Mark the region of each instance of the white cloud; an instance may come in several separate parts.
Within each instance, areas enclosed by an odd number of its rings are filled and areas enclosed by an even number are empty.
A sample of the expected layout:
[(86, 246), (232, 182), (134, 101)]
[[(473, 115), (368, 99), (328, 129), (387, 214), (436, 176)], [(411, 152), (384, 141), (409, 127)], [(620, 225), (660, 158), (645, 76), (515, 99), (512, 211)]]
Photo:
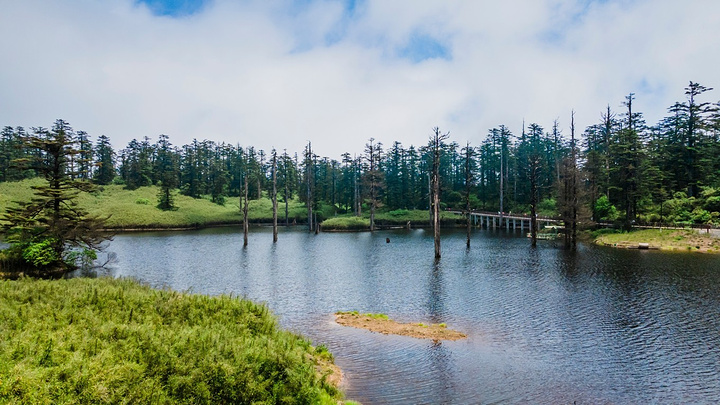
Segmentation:
[[(663, 117), (666, 107), (683, 98), (683, 89), (689, 80), (720, 88), (716, 72), (720, 55), (720, 4), (714, 1), (624, 0), (597, 2), (562, 0), (488, 2), (472, 1), (369, 1), (360, 3), (350, 18), (340, 2), (317, 1), (303, 7), (290, 2), (215, 0), (197, 14), (180, 18), (158, 17), (132, 0), (7, 1), (0, 16), (0, 125), (47, 126), (60, 117), (95, 137), (106, 133), (119, 150), (131, 139), (167, 133), (177, 146), (196, 138), (299, 151), (311, 139), (318, 153), (336, 158), (343, 152), (359, 153), (370, 136), (388, 145), (394, 140), (416, 145), (425, 143), (433, 125), (450, 132), (453, 141), (479, 143), (491, 127), (504, 124), (518, 134), (523, 119), (548, 127), (558, 117), (566, 133), (571, 109), (575, 109), (579, 129), (596, 122), (607, 103), (616, 110), (627, 93), (636, 92), (636, 105), (651, 124)], [(450, 60), (431, 59), (415, 64), (397, 55), (415, 33), (431, 36), (449, 47)], [(710, 93), (710, 100), (720, 99), (720, 94)]]

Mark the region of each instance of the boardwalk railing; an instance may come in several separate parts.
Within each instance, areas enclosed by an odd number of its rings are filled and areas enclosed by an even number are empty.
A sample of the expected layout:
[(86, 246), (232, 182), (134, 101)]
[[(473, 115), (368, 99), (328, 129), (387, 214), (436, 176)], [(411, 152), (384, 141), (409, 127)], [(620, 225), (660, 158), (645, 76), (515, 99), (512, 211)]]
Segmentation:
[[(508, 230), (513, 229), (518, 229), (522, 231), (527, 228), (529, 231), (531, 218), (530, 215), (494, 212), (471, 210), (469, 214), (474, 225), (491, 229), (495, 229), (504, 228)], [(540, 216), (536, 216), (538, 223), (545, 226), (561, 224), (561, 220), (557, 218)], [(468, 212), (464, 210), (449, 210), (448, 212), (467, 216)]]

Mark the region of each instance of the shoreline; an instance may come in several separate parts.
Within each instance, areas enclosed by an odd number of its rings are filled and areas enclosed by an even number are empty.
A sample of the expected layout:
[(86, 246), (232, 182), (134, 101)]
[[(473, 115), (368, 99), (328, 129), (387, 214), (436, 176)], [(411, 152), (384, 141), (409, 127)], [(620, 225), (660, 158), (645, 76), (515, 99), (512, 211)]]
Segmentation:
[[(216, 223), (192, 225), (182, 227), (174, 226), (162, 227), (164, 226), (150, 226), (146, 227), (137, 225), (128, 227), (108, 228), (102, 230), (111, 233), (124, 233), (141, 232), (164, 231), (188, 231), (214, 228), (233, 227), (235, 226), (242, 227), (242, 222), (237, 223)], [(320, 232), (333, 233), (372, 232), (368, 229), (360, 229), (356, 230), (352, 229), (345, 230), (341, 229), (331, 229), (333, 228), (323, 229), (321, 225)], [(375, 230), (396, 230), (407, 229), (407, 226), (393, 225), (378, 225)], [(248, 222), (251, 227), (272, 227), (272, 223), (262, 222)], [(307, 227), (307, 224), (299, 223), (287, 225), (283, 224), (278, 224), (278, 229), (294, 227)], [(421, 224), (411, 224), (411, 229), (427, 229), (432, 226)], [(458, 228), (463, 227), (460, 225), (455, 225), (451, 228)]]

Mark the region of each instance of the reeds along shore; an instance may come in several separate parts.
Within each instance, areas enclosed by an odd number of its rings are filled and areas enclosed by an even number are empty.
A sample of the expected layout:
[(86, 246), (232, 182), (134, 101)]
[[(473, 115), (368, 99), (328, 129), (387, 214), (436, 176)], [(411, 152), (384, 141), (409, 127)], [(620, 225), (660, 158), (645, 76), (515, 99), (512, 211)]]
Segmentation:
[(339, 391), (329, 384), (327, 372), (318, 372), (318, 364), (329, 356), (326, 350), (317, 350), (304, 338), (279, 329), (276, 321), (265, 306), (230, 296), (213, 297), (153, 289), (128, 279), (77, 279), (46, 281), (26, 279), (0, 281), (0, 403), (266, 403), (305, 403), (338, 404)]

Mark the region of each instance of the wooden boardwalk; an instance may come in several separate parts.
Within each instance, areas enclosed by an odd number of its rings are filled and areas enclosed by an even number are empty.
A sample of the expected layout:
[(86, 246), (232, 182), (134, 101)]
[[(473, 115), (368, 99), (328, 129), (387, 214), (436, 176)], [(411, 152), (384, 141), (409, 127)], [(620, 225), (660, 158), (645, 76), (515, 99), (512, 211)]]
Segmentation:
[[(524, 231), (525, 229), (530, 230), (530, 224), (531, 218), (529, 215), (507, 214), (498, 212), (476, 211), (469, 211), (473, 225), (489, 229), (496, 229), (517, 230)], [(537, 216), (538, 227), (553, 225), (561, 225), (562, 221), (556, 218)], [(449, 212), (461, 215), (466, 215), (467, 211), (453, 210), (447, 210)]]

